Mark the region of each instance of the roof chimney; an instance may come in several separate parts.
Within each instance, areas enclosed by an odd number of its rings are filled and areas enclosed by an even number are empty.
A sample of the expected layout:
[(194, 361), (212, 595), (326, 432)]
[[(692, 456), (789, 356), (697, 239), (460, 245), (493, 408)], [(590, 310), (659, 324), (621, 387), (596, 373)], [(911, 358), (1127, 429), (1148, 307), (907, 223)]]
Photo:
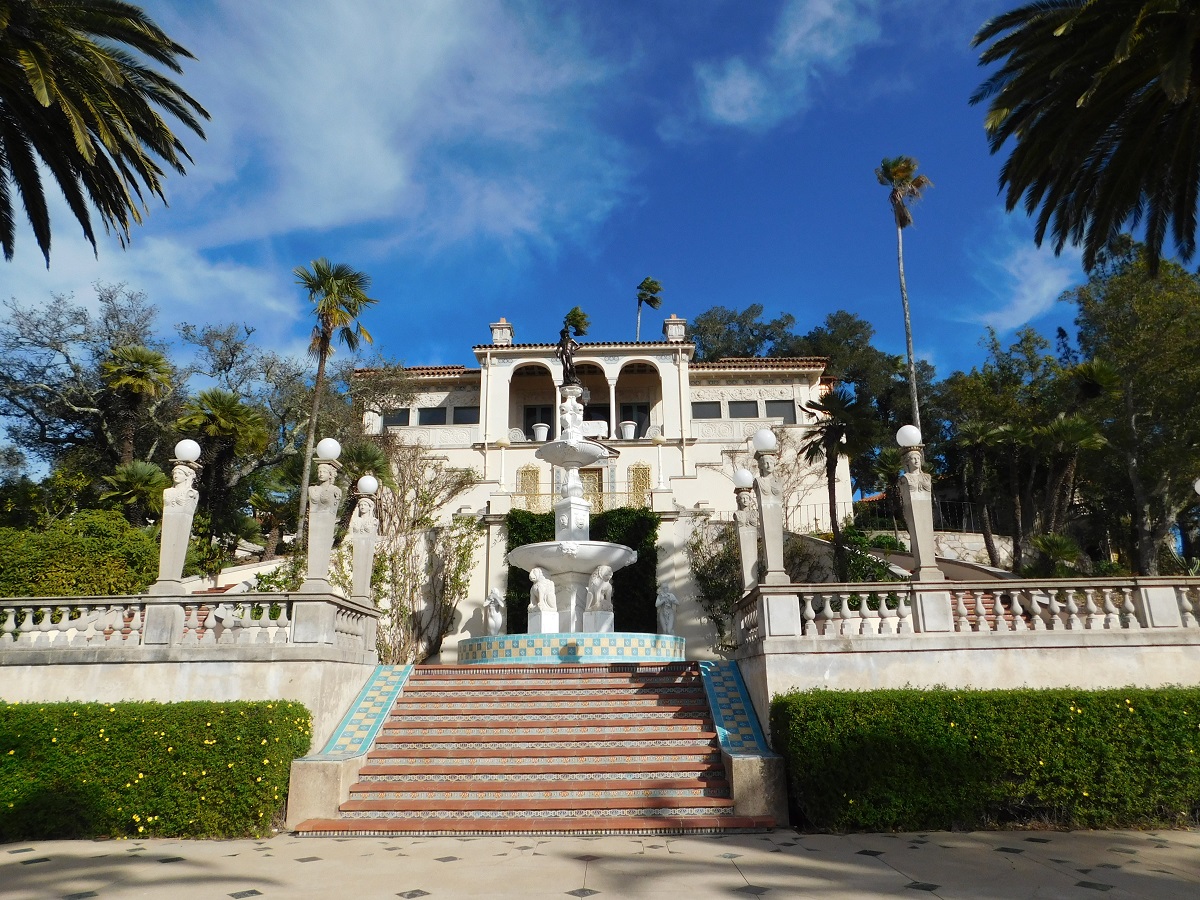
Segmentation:
[(507, 322), (505, 318), (501, 317), (499, 321), (490, 324), (493, 345), (499, 347), (504, 347), (511, 346), (513, 342), (513, 328), (512, 324)]
[(663, 328), (663, 332), (665, 339), (669, 342), (677, 343), (685, 341), (685, 328), (687, 320), (679, 317), (672, 312), (672, 315), (664, 321)]

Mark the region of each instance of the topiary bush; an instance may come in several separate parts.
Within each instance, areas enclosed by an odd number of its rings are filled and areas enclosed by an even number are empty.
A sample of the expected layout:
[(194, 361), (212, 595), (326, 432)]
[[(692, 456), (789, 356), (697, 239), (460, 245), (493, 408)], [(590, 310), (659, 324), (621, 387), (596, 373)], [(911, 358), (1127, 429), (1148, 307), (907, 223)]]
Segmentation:
[(827, 691), (793, 692), (773, 699), (771, 729), (776, 750), (787, 758), (790, 791), (802, 827), (838, 831), (922, 831), (1034, 824), (1076, 828), (1196, 825), (1200, 820), (1200, 688), (1171, 689), (956, 691), (945, 690)]
[(0, 529), (0, 596), (13, 597), (116, 595), (141, 593), (156, 578), (158, 565), (158, 546), (146, 531), (131, 526), (120, 512), (113, 510), (83, 510), (68, 519), (55, 522), (44, 530)]
[(0, 704), (0, 841), (122, 837), (230, 838), (267, 835), (284, 810), (291, 760), (308, 752), (312, 720), (305, 706), (291, 702), (241, 702)]

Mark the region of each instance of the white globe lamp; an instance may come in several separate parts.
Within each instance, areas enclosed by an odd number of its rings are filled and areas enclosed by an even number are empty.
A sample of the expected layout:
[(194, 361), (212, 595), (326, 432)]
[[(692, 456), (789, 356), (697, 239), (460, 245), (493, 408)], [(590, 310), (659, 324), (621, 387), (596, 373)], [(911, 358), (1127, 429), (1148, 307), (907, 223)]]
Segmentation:
[(1200, 494), (1200, 477), (1194, 482), (1193, 487), (1197, 494)]
[(176, 444), (174, 448), (175, 458), (183, 462), (195, 462), (200, 458), (201, 452), (201, 447), (195, 440), (189, 439), (183, 439)]
[(903, 448), (917, 447), (922, 445), (922, 436), (920, 430), (912, 424), (902, 426), (897, 432), (896, 437), (897, 444)]
[(379, 485), (378, 479), (372, 475), (366, 474), (359, 479), (356, 485), (358, 493), (362, 495), (373, 495), (377, 492)]
[(753, 473), (747, 469), (742, 467), (738, 467), (734, 469), (733, 478), (733, 482), (736, 489), (748, 489), (753, 487), (754, 481)]
[(338, 459), (342, 449), (340, 443), (336, 440), (332, 438), (325, 438), (318, 442), (316, 449), (317, 458), (322, 461), (334, 461)]
[(778, 442), (773, 432), (770, 429), (764, 428), (759, 430), (752, 436), (751, 441), (752, 446), (755, 452), (774, 452), (778, 446)]

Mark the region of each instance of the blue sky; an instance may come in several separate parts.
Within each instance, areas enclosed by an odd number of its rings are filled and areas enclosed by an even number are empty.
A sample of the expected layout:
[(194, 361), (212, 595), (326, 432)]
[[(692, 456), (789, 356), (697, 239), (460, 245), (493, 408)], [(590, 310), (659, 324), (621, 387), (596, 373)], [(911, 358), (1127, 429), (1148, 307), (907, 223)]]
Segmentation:
[(668, 312), (689, 318), (714, 305), (764, 304), (768, 315), (791, 312), (801, 333), (840, 307), (873, 322), (881, 348), (903, 352), (893, 219), (874, 171), (883, 156), (913, 155), (936, 184), (915, 208), (916, 225), (904, 233), (916, 349), (943, 374), (978, 363), (986, 324), (1008, 336), (1027, 321), (1048, 334), (1072, 317), (1057, 295), (1082, 278), (1077, 254), (1035, 249), (1024, 214), (1005, 215), (995, 182), (1001, 159), (988, 154), (982, 112), (967, 99), (985, 75), (969, 40), (984, 20), (1015, 5), (1015, 0), (608, 0), (580, 3), (427, 0), (190, 0), (155, 0), (143, 6), (195, 56), (180, 82), (213, 113), (206, 142), (184, 136), (196, 163), (187, 176), (168, 179), (170, 207), (154, 206), (126, 252), (112, 238), (101, 243), (98, 261), (59, 204), (49, 272), (28, 233), (21, 234), (4, 293), (27, 303), (46, 302), (56, 290), (88, 302), (95, 281), (124, 281), (160, 305), (164, 331), (179, 321), (247, 321), (265, 346), (302, 353), (312, 322), (291, 269), (322, 255), (368, 272), (379, 304), (364, 319), (382, 352), (411, 364), (474, 362), (469, 347), (489, 340), (488, 323), (503, 315), (515, 324), (517, 341), (554, 341), (563, 313), (577, 303), (591, 315), (593, 340), (633, 340), (636, 286), (648, 274), (664, 284), (664, 309), (643, 316), (643, 337), (655, 338)]

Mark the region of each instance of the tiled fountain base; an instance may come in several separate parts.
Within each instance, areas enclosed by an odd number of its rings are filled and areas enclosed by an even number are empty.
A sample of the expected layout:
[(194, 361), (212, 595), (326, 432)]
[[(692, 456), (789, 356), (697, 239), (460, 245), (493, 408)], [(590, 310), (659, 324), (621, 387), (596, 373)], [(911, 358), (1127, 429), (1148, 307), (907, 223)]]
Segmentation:
[[(542, 665), (473, 665), (414, 668), (393, 708), (374, 735), (368, 758), (337, 818), (307, 820), (296, 829), (300, 834), (321, 834), (654, 833), (698, 833), (767, 828), (775, 824), (770, 819), (735, 815), (699, 663), (570, 665), (555, 662)], [(738, 729), (724, 721), (719, 735), (726, 740)]]
[(685, 658), (685, 640), (681, 637), (640, 633), (555, 633), (536, 635), (502, 635), (461, 640), (458, 645), (458, 661), (459, 665), (480, 664), (515, 664), (519, 665), (560, 663), (573, 664), (635, 662), (682, 662)]

